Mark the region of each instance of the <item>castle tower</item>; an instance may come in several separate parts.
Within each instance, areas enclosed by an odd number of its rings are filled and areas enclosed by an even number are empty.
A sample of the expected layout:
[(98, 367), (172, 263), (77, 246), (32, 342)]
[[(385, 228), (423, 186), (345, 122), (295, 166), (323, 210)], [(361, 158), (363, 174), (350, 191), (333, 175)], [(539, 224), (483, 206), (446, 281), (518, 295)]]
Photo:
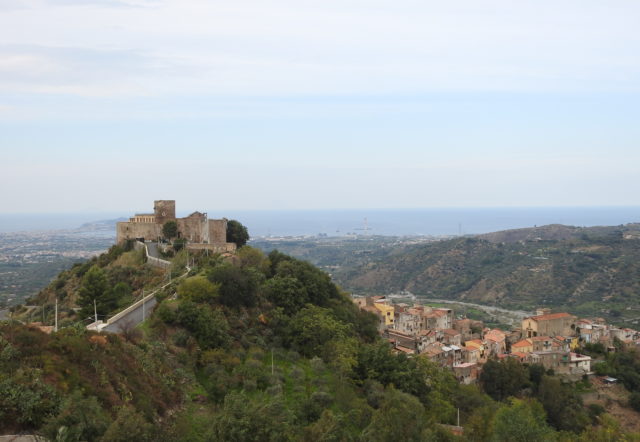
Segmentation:
[(168, 221), (176, 221), (175, 200), (155, 200), (154, 203), (154, 209), (155, 219), (156, 223), (160, 224), (164, 224)]

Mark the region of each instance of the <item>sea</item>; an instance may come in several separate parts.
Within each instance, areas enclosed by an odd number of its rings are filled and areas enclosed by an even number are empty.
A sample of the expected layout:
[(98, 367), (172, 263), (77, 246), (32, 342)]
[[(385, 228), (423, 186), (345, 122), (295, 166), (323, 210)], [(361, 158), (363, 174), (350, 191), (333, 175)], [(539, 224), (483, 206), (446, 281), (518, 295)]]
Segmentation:
[[(233, 210), (226, 211), (214, 210), (208, 212), (209, 218), (221, 218), (236, 219), (247, 226), (252, 237), (285, 236), (313, 236), (317, 235), (338, 236), (358, 234), (404, 236), (424, 235), (429, 236), (445, 236), (486, 233), (503, 230), (554, 224), (581, 226), (619, 225), (640, 222), (640, 206), (634, 207), (591, 207), (511, 208), (451, 208), (320, 210)], [(85, 223), (110, 220), (129, 216), (129, 213), (112, 213), (25, 214), (0, 214), (0, 233), (69, 229), (77, 228)], [(178, 213), (179, 217), (188, 213)]]

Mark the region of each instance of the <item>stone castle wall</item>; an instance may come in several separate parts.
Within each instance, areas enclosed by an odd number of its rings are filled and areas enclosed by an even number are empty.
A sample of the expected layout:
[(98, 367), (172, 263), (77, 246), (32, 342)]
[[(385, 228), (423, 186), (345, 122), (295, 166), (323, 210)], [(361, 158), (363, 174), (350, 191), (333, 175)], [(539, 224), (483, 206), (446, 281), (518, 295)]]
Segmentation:
[(129, 239), (143, 238), (149, 240), (154, 240), (162, 235), (162, 225), (155, 223), (144, 223), (118, 222), (116, 228), (117, 243), (119, 244)]
[(214, 220), (208, 220), (208, 232), (209, 242), (212, 244), (223, 244), (227, 242), (226, 236), (227, 232), (227, 219), (218, 219)]
[(208, 249), (221, 252), (235, 250), (236, 246), (226, 241), (227, 225), (227, 219), (209, 220), (205, 213), (195, 212), (187, 217), (181, 218), (175, 218), (175, 200), (155, 200), (154, 205), (154, 215), (144, 215), (144, 221), (147, 216), (151, 219), (155, 219), (155, 222), (121, 222), (117, 224), (116, 231), (118, 244), (130, 239), (141, 239), (154, 241), (161, 237), (163, 225), (169, 221), (176, 221), (178, 228), (179, 236), (187, 240), (190, 248)]
[(154, 203), (154, 211), (156, 222), (162, 225), (168, 221), (176, 220), (175, 200), (155, 200)]
[(209, 244), (197, 243), (193, 243), (191, 244), (187, 244), (187, 249), (192, 250), (209, 250), (214, 253), (232, 252), (236, 250), (236, 243)]
[(203, 214), (199, 214), (196, 212), (188, 217), (180, 218), (176, 220), (180, 234), (180, 237), (192, 242), (198, 243), (203, 242), (203, 224), (206, 218)]

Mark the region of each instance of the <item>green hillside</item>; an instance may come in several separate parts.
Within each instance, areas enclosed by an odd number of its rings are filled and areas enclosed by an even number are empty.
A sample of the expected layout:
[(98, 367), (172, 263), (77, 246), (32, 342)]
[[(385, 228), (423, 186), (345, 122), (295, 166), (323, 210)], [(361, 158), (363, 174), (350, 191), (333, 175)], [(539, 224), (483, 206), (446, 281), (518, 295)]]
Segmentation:
[(597, 228), (578, 228), (562, 226), (546, 226), (436, 242), (403, 248), (352, 266), (346, 263), (334, 272), (334, 278), (347, 289), (363, 293), (389, 293), (406, 290), (415, 294), (435, 298), (452, 299), (526, 309), (542, 305), (567, 309), (576, 313), (605, 316), (618, 321), (640, 317), (640, 238), (637, 224), (619, 227)]
[[(33, 301), (50, 302), (53, 295), (65, 296), (64, 329), (49, 335), (17, 322), (0, 322), (0, 434), (26, 432), (40, 434), (57, 441), (101, 440), (106, 441), (289, 441), (449, 441), (460, 440), (444, 426), (457, 424), (458, 410), (466, 441), (509, 441), (515, 432), (528, 440), (606, 440), (623, 437), (621, 428), (601, 411), (584, 408), (577, 391), (585, 386), (560, 385), (556, 378), (534, 366), (526, 367), (515, 361), (496, 362), (480, 387), (459, 385), (452, 373), (423, 358), (394, 354), (388, 344), (377, 335), (377, 317), (360, 311), (326, 274), (310, 264), (275, 251), (268, 254), (246, 246), (232, 256), (191, 255), (193, 269), (183, 278), (185, 258), (179, 254), (173, 260), (173, 282), (158, 296), (159, 304), (146, 322), (119, 335), (102, 335), (85, 330), (83, 313), (75, 313), (89, 291), (105, 313), (142, 290), (167, 279), (144, 265), (138, 252), (115, 247), (100, 257), (64, 272)], [(460, 242), (465, 248), (480, 242), (475, 240)], [(630, 354), (627, 359), (636, 364), (638, 355)], [(557, 414), (558, 408), (571, 413)]]

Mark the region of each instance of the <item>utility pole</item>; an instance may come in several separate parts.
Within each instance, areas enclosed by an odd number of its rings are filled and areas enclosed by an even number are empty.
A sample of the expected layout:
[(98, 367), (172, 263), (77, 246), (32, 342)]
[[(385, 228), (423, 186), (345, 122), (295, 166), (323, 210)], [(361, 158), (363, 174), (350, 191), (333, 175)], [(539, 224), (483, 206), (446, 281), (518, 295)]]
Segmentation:
[(55, 303), (55, 319), (54, 332), (57, 332), (58, 330), (58, 301), (56, 296)]
[(94, 297), (94, 319), (96, 324), (98, 320), (97, 314), (97, 310), (96, 301)]

